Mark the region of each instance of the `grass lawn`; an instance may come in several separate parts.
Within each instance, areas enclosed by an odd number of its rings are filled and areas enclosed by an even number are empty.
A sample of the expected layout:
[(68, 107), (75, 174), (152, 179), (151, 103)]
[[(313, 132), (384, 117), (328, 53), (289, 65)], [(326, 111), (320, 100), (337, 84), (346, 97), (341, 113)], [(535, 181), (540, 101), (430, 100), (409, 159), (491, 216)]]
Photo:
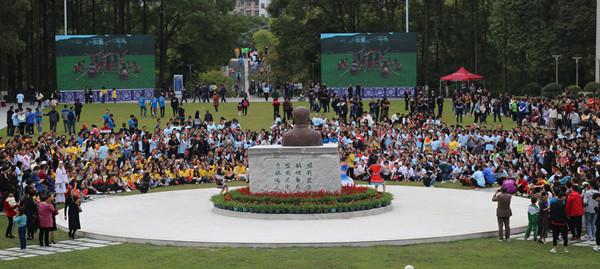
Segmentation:
[[(104, 87), (111, 88), (115, 87), (119, 89), (154, 88), (155, 84), (154, 59), (154, 55), (130, 55), (126, 56), (126, 61), (135, 62), (141, 66), (141, 73), (137, 74), (130, 70), (128, 79), (124, 80), (120, 79), (119, 73), (118, 69), (110, 71), (100, 71), (93, 77), (87, 76), (87, 68), (91, 58), (87, 56), (61, 56), (56, 58), (57, 67), (58, 89), (64, 90), (84, 89), (90, 87), (97, 89)], [(76, 73), (73, 69), (77, 62), (82, 60), (86, 62), (83, 73)]]
[[(508, 243), (501, 243), (492, 238), (457, 241), (448, 243), (425, 244), (410, 246), (384, 246), (357, 248), (347, 247), (325, 248), (287, 248), (265, 249), (243, 248), (187, 248), (154, 246), (146, 244), (127, 244), (39, 257), (0, 262), (3, 269), (18, 268), (159, 268), (322, 268), (403, 268), (407, 263), (419, 268), (547, 268), (549, 263), (558, 268), (595, 268), (600, 266), (600, 256), (589, 248), (571, 246), (569, 254), (552, 254), (548, 252), (550, 246), (515, 240)], [(154, 192), (201, 188), (214, 188), (213, 183), (203, 185), (182, 185), (153, 189), (149, 192)], [(0, 238), (0, 250), (18, 245), (17, 239)], [(438, 184), (438, 187), (461, 189), (465, 187), (455, 183)], [(423, 186), (419, 183), (390, 182), (389, 185)], [(65, 240), (67, 235), (63, 232), (56, 231), (56, 240)], [(4, 231), (7, 219), (3, 216), (0, 220), (0, 229)], [(140, 193), (135, 191), (117, 195), (134, 195)], [(239, 182), (232, 182), (232, 186), (246, 185)], [(410, 227), (403, 227), (398, 223), (399, 228), (410, 229)]]
[(403, 268), (408, 263), (419, 269), (459, 268), (463, 269), (498, 268), (535, 268), (546, 269), (549, 265), (553, 268), (598, 268), (600, 264), (600, 256), (589, 248), (571, 247), (569, 253), (552, 254), (548, 252), (550, 246), (532, 242), (514, 241), (507, 243), (498, 242), (494, 239), (476, 239), (449, 243), (426, 244), (411, 246), (388, 246), (361, 248), (342, 247), (336, 248), (287, 248), (265, 249), (239, 248), (194, 248), (164, 247), (135, 244), (126, 244), (53, 255), (0, 262), (3, 269), (40, 268), (48, 269), (55, 268), (199, 268), (207, 269), (212, 268), (250, 269), (305, 268), (323, 269), (340, 268)]
[[(200, 111), (201, 118), (207, 109), (212, 113), (215, 119), (223, 117), (229, 120), (234, 118), (238, 119), (244, 129), (259, 130), (263, 128), (269, 128), (273, 123), (273, 116), (272, 107), (270, 103), (262, 102), (254, 102), (250, 104), (248, 116), (238, 116), (236, 108), (237, 104), (232, 102), (219, 105), (219, 112), (216, 113), (212, 105), (205, 103), (195, 103), (183, 104), (187, 114), (193, 117), (196, 111)], [(146, 126), (150, 129), (156, 125), (156, 119), (149, 117), (143, 118), (139, 117), (139, 108), (137, 104), (129, 103), (106, 103), (104, 104), (97, 103), (84, 105), (80, 122), (77, 125), (77, 131), (83, 123), (89, 125), (94, 124), (101, 126), (103, 112), (108, 108), (114, 115), (116, 122), (118, 128), (129, 119), (129, 114), (135, 114), (140, 122), (140, 126)], [(451, 100), (447, 99), (444, 105), (444, 112), (441, 119), (448, 124), (456, 124), (456, 119), (451, 109), (452, 105)], [(390, 116), (394, 113), (399, 112), (402, 114), (408, 113), (404, 108), (404, 100), (391, 100)], [(161, 119), (162, 127), (172, 115), (172, 111), (168, 103), (165, 111), (166, 118)], [(512, 120), (505, 118), (503, 122), (503, 128), (512, 128), (516, 125)], [(463, 118), (463, 125), (469, 125), (473, 123), (473, 117), (469, 116)], [(496, 128), (499, 124), (492, 123), (492, 118), (488, 116), (488, 123), (484, 125), (489, 128)], [(64, 129), (61, 120), (58, 125), (57, 130), (59, 134), (64, 134)], [(44, 117), (44, 130), (49, 130), (49, 123), (47, 117)], [(294, 102), (294, 106), (303, 106), (308, 107), (308, 102)], [(6, 138), (6, 129), (0, 130), (0, 135)], [(325, 115), (330, 118), (334, 116), (333, 111)], [(367, 104), (370, 100), (365, 99), (365, 109), (368, 108)], [(59, 106), (59, 113), (63, 106)]]
[(410, 86), (416, 85), (416, 65), (416, 53), (386, 53), (385, 58), (389, 61), (397, 60), (403, 65), (401, 71), (394, 70), (393, 66), (389, 66), (391, 71), (387, 77), (383, 77), (379, 68), (370, 68), (366, 70), (362, 70), (357, 74), (354, 75), (350, 74), (349, 67), (345, 70), (338, 70), (337, 64), (341, 60), (346, 59), (351, 66), (353, 55), (350, 53), (344, 53), (340, 54), (321, 54), (322, 81), (329, 87), (346, 87), (350, 84), (355, 85), (361, 85), (364, 87), (387, 87)]

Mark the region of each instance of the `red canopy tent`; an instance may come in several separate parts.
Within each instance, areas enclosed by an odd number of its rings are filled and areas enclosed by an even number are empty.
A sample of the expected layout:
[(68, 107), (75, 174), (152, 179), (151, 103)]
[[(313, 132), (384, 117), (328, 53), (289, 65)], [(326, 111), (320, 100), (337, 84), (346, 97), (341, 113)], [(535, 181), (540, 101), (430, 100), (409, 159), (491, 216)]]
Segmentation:
[(472, 73), (463, 67), (460, 67), (459, 70), (451, 74), (441, 77), (440, 80), (445, 81), (463, 81), (480, 80), (484, 78), (483, 76)]
[[(451, 74), (444, 76), (440, 78), (440, 90), (441, 92), (442, 85), (442, 81), (453, 81), (457, 83), (459, 81), (467, 81), (480, 80), (484, 79), (484, 77), (480, 75), (472, 73), (465, 68), (464, 67), (460, 67), (457, 71)], [(446, 87), (446, 95), (448, 95), (448, 90)], [(456, 84), (457, 89), (458, 88), (458, 84)], [(484, 83), (485, 85), (485, 80)]]

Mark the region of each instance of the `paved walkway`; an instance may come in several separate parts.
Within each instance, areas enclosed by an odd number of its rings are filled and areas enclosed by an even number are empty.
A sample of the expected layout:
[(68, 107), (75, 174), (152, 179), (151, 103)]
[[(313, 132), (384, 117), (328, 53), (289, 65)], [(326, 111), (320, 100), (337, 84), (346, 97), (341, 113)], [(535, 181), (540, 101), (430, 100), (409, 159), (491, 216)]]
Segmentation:
[[(40, 247), (38, 244), (28, 245), (26, 250), (20, 250), (18, 247), (0, 250), (0, 260), (7, 261), (32, 257), (49, 255), (74, 251), (90, 249), (91, 248), (97, 248), (121, 244), (121, 242), (113, 242), (104, 240), (100, 240), (84, 238), (80, 238), (78, 239), (61, 241), (49, 247)], [(28, 241), (28, 243), (34, 242), (37, 243), (37, 241)]]
[[(83, 228), (80, 232), (86, 237), (125, 242), (185, 246), (243, 246), (262, 247), (285, 246), (360, 246), (388, 244), (398, 245), (431, 242), (443, 242), (462, 239), (491, 236), (497, 233), (497, 222), (495, 216), (496, 204), (491, 202), (491, 193), (480, 191), (455, 190), (451, 189), (396, 186), (388, 186), (388, 191), (394, 194), (393, 211), (373, 216), (348, 219), (306, 220), (301, 221), (285, 220), (265, 220), (236, 218), (215, 214), (210, 199), (212, 195), (218, 193), (218, 189), (201, 189), (151, 193), (142, 195), (116, 196), (96, 200), (82, 205), (84, 209), (80, 216)], [(523, 231), (527, 223), (527, 214), (518, 214), (511, 219), (511, 223), (515, 228), (514, 232)], [(513, 199), (513, 211), (525, 212), (529, 201), (525, 199)], [(375, 227), (381, 227), (366, 233), (357, 233), (355, 227)], [(123, 226), (106, 220), (116, 217), (129, 225)], [(172, 208), (172, 204), (195, 204), (193, 208), (180, 207)], [(400, 224), (411, 229), (399, 229), (394, 225), (380, 225), (384, 224)], [(57, 219), (57, 225), (63, 227), (67, 225), (64, 220)], [(435, 201), (441, 197), (445, 198), (444, 203), (428, 202), (423, 201)], [(151, 212), (164, 212), (160, 216)], [(445, 223), (442, 228), (438, 223)], [(237, 233), (230, 233), (233, 228)]]

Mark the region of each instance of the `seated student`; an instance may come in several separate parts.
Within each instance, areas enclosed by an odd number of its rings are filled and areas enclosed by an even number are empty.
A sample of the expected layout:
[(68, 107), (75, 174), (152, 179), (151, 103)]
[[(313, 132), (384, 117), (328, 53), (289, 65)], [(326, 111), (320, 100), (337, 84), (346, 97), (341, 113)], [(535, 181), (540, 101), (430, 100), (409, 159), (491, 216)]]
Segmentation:
[(237, 162), (237, 165), (234, 167), (233, 172), (235, 176), (235, 179), (239, 181), (248, 181), (247, 170), (247, 169), (242, 162)]
[(485, 186), (485, 179), (482, 171), (481, 171), (479, 166), (476, 166), (475, 168), (475, 172), (471, 175), (470, 180), (471, 186), (475, 187), (477, 189)]
[(518, 179), (517, 182), (517, 194), (524, 195), (529, 195), (529, 183), (524, 179), (524, 175), (522, 174), (520, 174)]
[(233, 169), (230, 164), (226, 164), (225, 166), (224, 173), (224, 178), (226, 182), (234, 180), (235, 178), (233, 171)]
[(211, 178), (210, 177), (209, 172), (205, 164), (202, 164), (199, 169), (200, 173), (201, 180), (200, 183), (209, 183), (211, 182)]

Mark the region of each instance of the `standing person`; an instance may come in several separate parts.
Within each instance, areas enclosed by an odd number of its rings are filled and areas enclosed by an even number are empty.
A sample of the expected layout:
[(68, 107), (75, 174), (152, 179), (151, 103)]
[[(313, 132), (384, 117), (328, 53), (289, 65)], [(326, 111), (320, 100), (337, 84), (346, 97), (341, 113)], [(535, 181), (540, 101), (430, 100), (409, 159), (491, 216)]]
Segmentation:
[(217, 91), (213, 92), (212, 98), (213, 104), (214, 107), (216, 112), (218, 112), (219, 102), (219, 95), (215, 92)]
[(43, 115), (50, 117), (49, 118), (50, 130), (56, 133), (57, 124), (59, 121), (59, 114), (53, 106), (50, 111), (46, 114)]
[(456, 102), (455, 106), (456, 120), (457, 123), (462, 123), (465, 105), (464, 107), (462, 100), (458, 99)]
[(510, 218), (512, 215), (511, 205), (511, 201), (512, 195), (508, 193), (505, 188), (500, 188), (493, 196), (492, 201), (498, 203), (496, 213), (499, 227), (498, 236), (498, 241), (509, 241), (510, 237)]
[(410, 99), (408, 89), (407, 91), (405, 88), (404, 93), (405, 109), (403, 110), (408, 111), (409, 109), (409, 103)]
[(596, 207), (594, 208), (596, 216), (595, 225), (595, 237), (596, 245), (594, 249), (596, 252), (600, 252), (600, 193), (594, 193), (592, 197), (593, 200), (596, 201)]
[(26, 118), (26, 122), (27, 126), (26, 131), (29, 135), (33, 135), (34, 133), (35, 115), (32, 111), (32, 109), (31, 108), (27, 108)]
[(544, 244), (546, 243), (546, 239), (548, 234), (549, 223), (549, 214), (548, 197), (548, 193), (544, 191), (542, 192), (541, 193), (540, 200), (538, 206), (539, 206), (538, 229), (538, 242)]
[(11, 193), (10, 192), (5, 200), (4, 199), (3, 206), (3, 211), (6, 216), (8, 220), (8, 222), (5, 234), (6, 239), (7, 238), (14, 238), (13, 233), (12, 235), (13, 225), (13, 218), (16, 216), (18, 207), (19, 206), (14, 196), (15, 195)]
[(195, 103), (196, 101), (197, 98), (199, 102), (201, 99), (201, 87), (199, 83), (194, 89), (194, 94), (192, 102)]
[(111, 92), (113, 102), (116, 104), (118, 97), (116, 88), (113, 88), (112, 90), (112, 94)]
[(558, 199), (551, 203), (550, 208), (550, 223), (553, 235), (553, 248), (549, 251), (552, 253), (557, 253), (556, 248), (559, 236), (562, 236), (564, 249), (565, 252), (568, 252), (568, 234), (567, 221), (568, 221), (565, 208), (565, 200), (567, 195), (563, 192), (558, 194)]
[(15, 112), (13, 109), (13, 106), (10, 106), (8, 111), (7, 112), (6, 116), (7, 122), (7, 136), (13, 136), (14, 134), (15, 127), (12, 120), (12, 117)]
[(67, 220), (68, 218), (69, 238), (75, 239), (75, 234), (77, 230), (81, 228), (80, 223), (79, 215), (81, 211), (81, 200), (78, 195), (74, 195), (73, 192), (69, 191), (66, 200), (64, 211), (64, 219)]
[(437, 108), (438, 110), (437, 118), (442, 118), (443, 110), (444, 99), (441, 94), (436, 97)]
[(241, 102), (242, 108), (242, 112), (245, 117), (248, 113), (249, 101), (247, 98), (247, 97), (244, 97), (242, 101)]
[(151, 116), (154, 118), (158, 116), (157, 114), (158, 110), (158, 98), (155, 96), (153, 96), (151, 100)]
[(286, 97), (283, 104), (284, 119), (287, 121), (291, 121), (293, 118), (292, 116), (293, 106), (292, 102), (291, 102), (289, 97)]
[(33, 240), (35, 236), (35, 232), (38, 226), (38, 205), (35, 200), (36, 193), (36, 189), (26, 185), (24, 193), (25, 193), (24, 199), (22, 199), (24, 213), (27, 215), (27, 240)]
[(225, 103), (227, 102), (226, 99), (226, 88), (224, 84), (220, 84), (219, 92), (221, 100), (221, 103)]
[(25, 97), (23, 93), (21, 92), (19, 92), (16, 96), (17, 103), (18, 107), (18, 109), (22, 109), (23, 107), (23, 105)]
[(536, 241), (539, 239), (537, 238), (538, 232), (538, 228), (539, 214), (540, 210), (537, 204), (537, 198), (533, 197), (532, 199), (531, 197), (531, 203), (528, 207), (528, 224), (525, 235), (525, 240), (528, 240), (529, 236), (533, 230), (533, 240)]
[(274, 121), (280, 114), (279, 112), (280, 110), (280, 105), (281, 105), (278, 98), (274, 98), (272, 102), (273, 110), (273, 117)]
[(263, 87), (263, 95), (265, 99), (265, 101), (268, 101), (270, 90), (270, 89), (269, 85), (265, 83), (265, 85)]
[(35, 96), (37, 101), (37, 107), (40, 108), (42, 107), (42, 103), (43, 103), (44, 96), (42, 92), (38, 91)]
[(55, 171), (56, 175), (55, 183), (56, 201), (58, 203), (64, 203), (65, 201), (65, 194), (67, 191), (67, 185), (69, 181), (68, 174), (64, 165), (63, 161), (59, 161), (58, 166)]
[(68, 133), (70, 129), (69, 126), (69, 115), (70, 111), (67, 106), (68, 105), (64, 105), (64, 107), (62, 111), (61, 112), (61, 116), (63, 121), (64, 131), (66, 133)]
[(165, 111), (165, 98), (163, 94), (161, 94), (158, 99), (160, 111), (160, 116), (161, 118), (164, 117)]
[(83, 105), (78, 98), (77, 100), (76, 98), (74, 106), (74, 111), (76, 115), (76, 121), (79, 122), (80, 120), (81, 113), (82, 111), (82, 107)]
[(583, 195), (583, 201), (585, 208), (585, 223), (587, 234), (587, 239), (591, 241), (596, 240), (596, 231), (595, 222), (598, 217), (596, 214), (594, 209), (598, 206), (598, 202), (593, 199), (594, 194), (599, 193), (597, 189), (597, 183), (594, 183), (595, 186), (586, 182), (584, 182), (585, 191)]
[(383, 185), (383, 192), (386, 192), (386, 188), (384, 180), (382, 176), (381, 175), (383, 168), (380, 163), (382, 159), (378, 158), (377, 159), (377, 160), (367, 168), (367, 173), (370, 177), (370, 180), (369, 185), (371, 185), (375, 186), (375, 190), (378, 191), (378, 187)]
[(43, 113), (38, 109), (40, 108), (36, 108), (35, 115), (35, 124), (37, 128), (38, 133), (40, 133), (41, 134), (43, 130), (42, 125), (43, 127)]
[(75, 112), (73, 109), (73, 107), (71, 107), (68, 115), (69, 127), (69, 134), (75, 134), (76, 132), (76, 119), (77, 117)]
[(18, 230), (18, 233), (20, 245), (20, 249), (22, 250), (26, 249), (26, 241), (27, 221), (27, 214), (26, 216), (21, 208), (17, 212), (17, 216), (14, 217), (14, 226), (15, 224)]
[(146, 115), (146, 110), (147, 112), (145, 101), (145, 97), (142, 95), (140, 95), (138, 99), (138, 104), (140, 108), (140, 115), (141, 117), (145, 117)]
[(108, 92), (106, 88), (105, 89), (104, 85), (100, 91), (100, 95), (101, 103), (104, 104), (106, 100)]
[(173, 116), (174, 118), (177, 114), (179, 105), (179, 101), (177, 97), (173, 94), (171, 98), (171, 106), (172, 108)]
[(581, 236), (582, 230), (582, 218), (584, 214), (583, 198), (579, 192), (577, 185), (571, 185), (569, 193), (566, 200), (566, 214), (569, 220), (569, 228), (571, 231), (573, 236), (571, 240), (579, 240)]

